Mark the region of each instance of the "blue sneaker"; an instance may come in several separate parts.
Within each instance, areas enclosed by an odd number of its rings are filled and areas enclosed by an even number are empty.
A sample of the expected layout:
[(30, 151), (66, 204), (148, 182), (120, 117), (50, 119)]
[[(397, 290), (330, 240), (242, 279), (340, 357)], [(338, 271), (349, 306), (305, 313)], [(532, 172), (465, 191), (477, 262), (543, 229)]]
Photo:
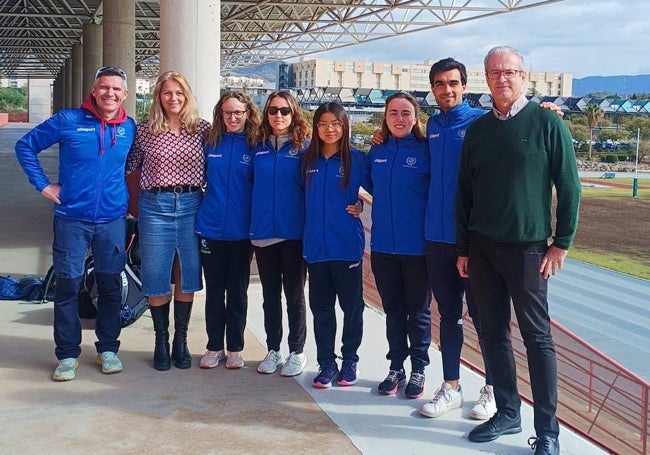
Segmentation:
[(329, 364), (319, 367), (319, 371), (317, 375), (313, 381), (313, 387), (321, 389), (330, 388), (334, 379), (336, 378), (339, 373), (337, 364), (334, 361)]
[(343, 360), (342, 367), (340, 372), (338, 376), (337, 382), (339, 386), (350, 386), (356, 384), (358, 381), (358, 366), (357, 362), (349, 360)]

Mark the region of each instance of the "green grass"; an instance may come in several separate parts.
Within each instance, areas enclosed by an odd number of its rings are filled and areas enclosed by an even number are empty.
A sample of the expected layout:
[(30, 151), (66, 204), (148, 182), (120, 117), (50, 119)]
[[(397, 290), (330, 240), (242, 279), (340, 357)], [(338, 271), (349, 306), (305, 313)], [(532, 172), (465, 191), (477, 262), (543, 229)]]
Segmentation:
[(568, 252), (568, 257), (576, 260), (605, 268), (618, 272), (645, 279), (650, 281), (650, 267), (637, 261), (629, 256), (608, 252), (593, 250), (587, 250), (575, 246)]

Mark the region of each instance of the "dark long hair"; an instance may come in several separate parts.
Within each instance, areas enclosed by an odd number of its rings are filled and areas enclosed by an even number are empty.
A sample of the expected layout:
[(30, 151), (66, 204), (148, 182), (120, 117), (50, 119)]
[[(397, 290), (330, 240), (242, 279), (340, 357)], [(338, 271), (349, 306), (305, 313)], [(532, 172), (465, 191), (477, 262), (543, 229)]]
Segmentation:
[(339, 103), (326, 103), (319, 106), (314, 115), (312, 129), (312, 140), (302, 162), (302, 171), (308, 185), (311, 175), (307, 172), (316, 163), (321, 154), (322, 142), (318, 134), (317, 124), (324, 113), (332, 113), (342, 124), (342, 136), (338, 145), (338, 152), (342, 165), (343, 170), (342, 187), (344, 189), (348, 187), (350, 183), (351, 161), (350, 128), (348, 116), (344, 108)]

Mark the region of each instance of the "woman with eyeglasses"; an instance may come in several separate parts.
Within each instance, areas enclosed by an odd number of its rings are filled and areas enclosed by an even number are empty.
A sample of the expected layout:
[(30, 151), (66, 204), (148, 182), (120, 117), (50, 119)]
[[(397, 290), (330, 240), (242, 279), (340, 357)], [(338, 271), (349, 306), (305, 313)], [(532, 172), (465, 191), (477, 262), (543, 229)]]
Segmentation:
[[(390, 362), (389, 372), (385, 380), (378, 385), (379, 394), (392, 395), (406, 385), (404, 393), (407, 398), (419, 398), (424, 394), (425, 368), (429, 363), (428, 349), (431, 341), (431, 317), (429, 308), (431, 297), (427, 276), (424, 227), (430, 177), (430, 155), (424, 127), (419, 118), (419, 106), (414, 97), (404, 92), (399, 92), (387, 97), (381, 131), (384, 141), (371, 147), (369, 155), (373, 188), (373, 196), (371, 242), (371, 265), (386, 317), (386, 332), (388, 344), (387, 358)], [(410, 378), (407, 385), (404, 363), (409, 356), (411, 365)]]
[[(195, 232), (196, 214), (201, 201), (204, 172), (203, 137), (210, 127), (209, 122), (199, 118), (198, 104), (185, 77), (175, 71), (167, 71), (159, 76), (155, 86), (148, 120), (138, 124), (134, 146), (128, 157), (127, 173), (141, 167), (142, 173), (140, 183), (141, 192), (138, 201), (143, 293), (148, 299), (155, 332), (155, 342), (153, 365), (156, 370), (165, 371), (171, 368), (172, 362), (177, 369), (189, 369), (193, 360), (186, 345), (187, 333), (195, 291), (202, 289), (201, 269), (198, 238)], [(172, 276), (174, 285), (174, 336), (170, 355), (168, 326), (172, 292), (171, 288)]]
[[(335, 380), (339, 386), (354, 385), (358, 380), (358, 349), (361, 343), (363, 330), (362, 266), (365, 238), (363, 226), (358, 217), (350, 216), (349, 208), (357, 202), (360, 186), (372, 192), (367, 156), (359, 150), (351, 149), (349, 120), (344, 108), (336, 103), (325, 103), (316, 110), (313, 122), (313, 139), (302, 163), (302, 170), (305, 180), (306, 220), (304, 238), (304, 253), (309, 273), (309, 299), (313, 320), (319, 370), (313, 381), (314, 388), (329, 388)], [(343, 322), (341, 354), (343, 359), (340, 372), (336, 361), (335, 342), (337, 328), (335, 306), (337, 297), (344, 316)]]
[(249, 234), (253, 179), (252, 158), (260, 123), (259, 113), (251, 97), (241, 91), (225, 92), (214, 107), (212, 126), (206, 137), (204, 151), (206, 163), (207, 189), (197, 215), (196, 231), (200, 238), (200, 251), (206, 286), (205, 316), (206, 320), (207, 349), (200, 362), (200, 368), (215, 368), (226, 358), (226, 368), (235, 369), (245, 366), (242, 355), (248, 303), (247, 292), (249, 283), (252, 249)]
[[(257, 145), (253, 159), (254, 183), (253, 187), (250, 238), (253, 244), (263, 293), (264, 322), (268, 352), (256, 369), (263, 374), (273, 374), (281, 364), (281, 376), (293, 376), (301, 374), (308, 361), (303, 351), (306, 335), (306, 314), (304, 290), (306, 278), (306, 267), (303, 257), (303, 235), (305, 219), (304, 190), (300, 172), (301, 160), (309, 143), (309, 126), (294, 96), (288, 91), (276, 91), (269, 96), (264, 107)], [(289, 356), (286, 361), (280, 349), (283, 336), (282, 323), (282, 289), (286, 297), (289, 332), (288, 337)]]

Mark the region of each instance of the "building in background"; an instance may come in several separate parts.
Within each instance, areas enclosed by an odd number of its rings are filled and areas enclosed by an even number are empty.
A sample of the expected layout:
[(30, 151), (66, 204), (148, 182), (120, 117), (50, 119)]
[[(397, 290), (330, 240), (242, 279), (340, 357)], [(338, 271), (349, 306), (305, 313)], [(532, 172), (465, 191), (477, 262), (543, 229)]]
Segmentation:
[[(423, 64), (408, 64), (328, 60), (317, 58), (281, 66), (278, 84), (280, 88), (337, 87), (413, 91), (430, 91), (429, 71), (435, 60), (425, 60)], [(533, 96), (557, 96), (570, 97), (572, 90), (572, 73), (526, 72), (527, 85), (526, 94)], [(484, 69), (467, 67), (468, 76), (467, 93), (489, 93), (489, 89), (485, 80)]]

